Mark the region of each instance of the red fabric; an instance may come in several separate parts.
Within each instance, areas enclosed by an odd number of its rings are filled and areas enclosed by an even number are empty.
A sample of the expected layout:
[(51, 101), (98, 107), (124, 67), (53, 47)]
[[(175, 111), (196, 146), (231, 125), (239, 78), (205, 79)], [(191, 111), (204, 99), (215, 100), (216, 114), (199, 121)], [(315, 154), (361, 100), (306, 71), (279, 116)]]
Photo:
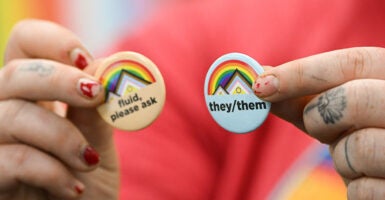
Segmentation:
[(131, 50), (144, 54), (157, 64), (165, 79), (167, 94), (165, 107), (159, 118), (149, 127), (141, 131), (128, 133), (117, 131), (116, 140), (120, 155), (122, 175), (121, 199), (184, 199), (214, 199), (218, 200), (233, 199), (265, 199), (276, 185), (282, 176), (295, 160), (314, 140), (297, 130), (294, 126), (273, 116), (269, 116), (268, 120), (258, 129), (252, 133), (241, 135), (226, 132), (213, 121), (204, 103), (203, 88), (205, 76), (209, 67), (216, 58), (228, 52), (240, 52), (250, 55), (264, 65), (276, 65), (305, 56), (336, 49), (357, 46), (385, 46), (384, 1), (338, 0), (325, 0), (321, 1), (305, 0), (286, 1), (274, 0), (244, 0), (222, 1), (213, 0), (209, 1), (195, 1), (181, 4), (163, 11), (154, 17), (134, 34), (126, 38), (120, 44), (117, 50)]

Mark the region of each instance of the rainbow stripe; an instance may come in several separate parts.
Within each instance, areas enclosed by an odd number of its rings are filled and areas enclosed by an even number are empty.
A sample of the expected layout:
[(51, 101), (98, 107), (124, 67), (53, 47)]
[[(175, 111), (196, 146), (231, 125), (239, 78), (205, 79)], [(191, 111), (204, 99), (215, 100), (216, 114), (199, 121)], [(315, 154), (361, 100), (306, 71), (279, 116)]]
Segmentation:
[(346, 194), (347, 194), (346, 187), (341, 178), (335, 170), (332, 159), (329, 153), (329, 148), (325, 145), (314, 142), (308, 149), (303, 152), (286, 172), (276, 186), (276, 188), (272, 190), (271, 194), (268, 199), (283, 199), (287, 200), (308, 199), (316, 200), (333, 199), (347, 199)]
[(220, 64), (213, 72), (210, 78), (210, 80), (208, 86), (208, 93), (209, 95), (213, 95), (216, 90), (219, 86), (224, 87), (227, 83), (235, 71), (236, 70), (238, 70), (250, 84), (250, 85), (254, 82), (258, 75), (257, 74), (254, 70), (254, 69), (244, 62), (237, 60), (230, 60)]
[(141, 64), (137, 62), (130, 60), (121, 60), (114, 63), (107, 67), (103, 74), (101, 75), (100, 80), (102, 84), (106, 90), (111, 92), (115, 91), (116, 86), (119, 80), (121, 74), (123, 70), (149, 83), (154, 83), (155, 79), (151, 72), (145, 67)]

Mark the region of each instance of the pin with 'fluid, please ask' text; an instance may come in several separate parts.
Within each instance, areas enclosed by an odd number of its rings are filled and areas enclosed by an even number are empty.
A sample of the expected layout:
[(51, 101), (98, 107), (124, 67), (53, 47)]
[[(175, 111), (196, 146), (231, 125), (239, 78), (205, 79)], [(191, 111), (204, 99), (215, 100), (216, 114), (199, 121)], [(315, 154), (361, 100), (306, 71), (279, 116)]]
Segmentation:
[(119, 52), (105, 59), (99, 68), (97, 69), (96, 76), (104, 87), (106, 95), (104, 104), (100, 105), (97, 109), (102, 118), (111, 125), (119, 129), (131, 131), (141, 129), (151, 124), (159, 115), (164, 105), (165, 99), (165, 84), (160, 72), (154, 63), (146, 57), (140, 54), (133, 52)]

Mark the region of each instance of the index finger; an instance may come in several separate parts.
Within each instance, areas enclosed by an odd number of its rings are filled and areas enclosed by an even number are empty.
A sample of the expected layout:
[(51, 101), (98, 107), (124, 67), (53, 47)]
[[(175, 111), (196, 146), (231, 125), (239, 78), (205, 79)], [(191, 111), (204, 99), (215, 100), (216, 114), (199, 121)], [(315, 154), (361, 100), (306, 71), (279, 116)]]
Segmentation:
[(258, 78), (254, 86), (256, 95), (268, 101), (275, 102), (304, 96), (317, 94), (342, 84), (351, 80), (364, 78), (379, 79), (385, 79), (385, 49), (374, 47), (363, 47), (359, 48), (352, 48), (333, 51), (312, 56), (286, 63), (267, 71)]
[(78, 68), (83, 69), (91, 62), (92, 58), (90, 54), (75, 35), (75, 34), (61, 26), (52, 22), (40, 20), (29, 19), (21, 21), (15, 25), (11, 33), (10, 39), (9, 39), (5, 53), (5, 63), (17, 58), (41, 58), (58, 61), (65, 64), (77, 66)]

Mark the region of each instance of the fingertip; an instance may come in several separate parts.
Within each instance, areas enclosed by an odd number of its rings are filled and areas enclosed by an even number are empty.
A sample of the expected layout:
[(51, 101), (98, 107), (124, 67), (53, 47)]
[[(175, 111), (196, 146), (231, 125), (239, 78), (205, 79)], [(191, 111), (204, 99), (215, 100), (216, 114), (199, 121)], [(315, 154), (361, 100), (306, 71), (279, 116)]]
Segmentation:
[(89, 52), (84, 49), (79, 47), (75, 47), (75, 48), (69, 51), (69, 57), (73, 65), (77, 67), (78, 69), (83, 70), (92, 62), (92, 57)]
[(268, 100), (269, 101), (273, 100), (271, 97), (275, 94), (279, 92), (279, 81), (277, 77), (273, 75), (269, 74), (270, 75), (262, 75), (257, 78), (252, 87), (253, 90), (256, 95), (260, 98), (264, 100)]
[(86, 145), (83, 149), (81, 153), (81, 158), (85, 164), (89, 167), (93, 167), (98, 165), (100, 161), (100, 156), (98, 152), (95, 149), (88, 145)]
[(101, 93), (103, 93), (103, 86), (98, 81), (88, 78), (83, 78), (83, 77), (79, 79), (76, 86), (78, 93), (83, 97), (87, 99), (93, 99), (99, 96), (101, 96)]
[(48, 194), (49, 198), (47, 199), (73, 199), (73, 200), (77, 199), (81, 199), (85, 191), (85, 185), (81, 182), (78, 180), (76, 179), (70, 183), (65, 187), (67, 188), (62, 188), (61, 193), (55, 193), (51, 191), (48, 191)]
[(95, 107), (100, 105), (104, 103), (105, 101), (105, 90), (103, 84), (97, 79), (88, 72), (87, 73), (89, 67), (93, 66), (93, 64), (88, 65), (85, 70), (86, 71), (82, 71), (78, 76), (74, 77), (75, 89), (75, 93), (73, 93), (79, 101), (76, 103), (72, 104), (68, 102), (70, 105), (75, 106), (81, 106), (87, 108)]
[(49, 191), (50, 199), (56, 199), (60, 198), (71, 199), (80, 199), (82, 196), (85, 190), (85, 186), (83, 183), (76, 179), (74, 179), (71, 183), (69, 183), (67, 187), (62, 190), (63, 192), (62, 194), (54, 193), (51, 191)]
[(83, 194), (85, 189), (85, 185), (79, 181), (76, 181), (76, 182), (73, 188), (72, 187), (73, 196), (77, 197), (82, 195)]

